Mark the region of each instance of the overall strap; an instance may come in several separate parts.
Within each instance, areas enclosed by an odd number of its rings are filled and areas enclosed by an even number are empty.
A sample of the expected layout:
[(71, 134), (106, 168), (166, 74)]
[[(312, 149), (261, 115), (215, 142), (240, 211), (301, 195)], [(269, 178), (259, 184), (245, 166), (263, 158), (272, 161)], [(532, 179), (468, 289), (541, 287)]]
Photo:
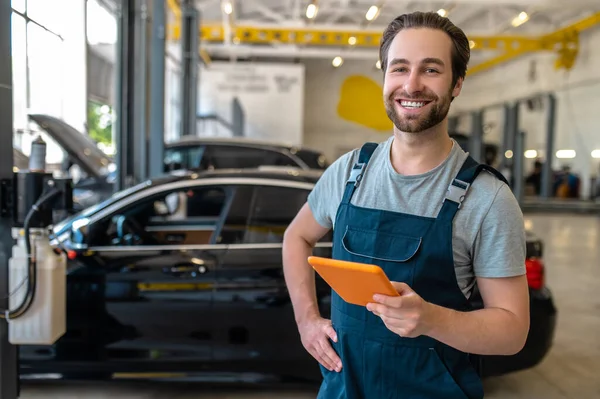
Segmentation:
[(359, 185), (362, 179), (364, 171), (371, 157), (378, 145), (377, 143), (368, 142), (363, 145), (360, 151), (358, 160), (353, 166), (350, 175), (349, 179), (347, 180), (345, 189), (343, 197), (341, 203), (350, 203), (351, 198), (355, 190)]
[(451, 221), (461, 207), (471, 185), (482, 170), (486, 170), (508, 185), (509, 184), (503, 175), (491, 166), (477, 163), (471, 156), (468, 156), (456, 177), (449, 186), (438, 218), (442, 218)]

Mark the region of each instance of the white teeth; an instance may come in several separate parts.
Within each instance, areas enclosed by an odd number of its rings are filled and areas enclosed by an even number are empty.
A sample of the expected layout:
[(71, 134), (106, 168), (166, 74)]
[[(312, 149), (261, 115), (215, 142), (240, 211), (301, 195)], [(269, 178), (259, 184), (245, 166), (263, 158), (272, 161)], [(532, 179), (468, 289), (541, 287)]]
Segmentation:
[(419, 108), (425, 105), (425, 102), (404, 101), (403, 101), (400, 102), (403, 107), (412, 108)]

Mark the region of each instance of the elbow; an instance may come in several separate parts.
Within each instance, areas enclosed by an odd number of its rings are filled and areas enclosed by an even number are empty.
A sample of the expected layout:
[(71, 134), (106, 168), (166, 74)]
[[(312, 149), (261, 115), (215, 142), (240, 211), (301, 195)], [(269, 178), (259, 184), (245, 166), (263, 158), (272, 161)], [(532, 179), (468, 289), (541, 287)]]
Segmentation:
[(525, 347), (529, 333), (530, 324), (528, 319), (527, 321), (519, 324), (519, 328), (517, 328), (511, 341), (511, 344), (507, 351), (506, 355), (516, 355)]

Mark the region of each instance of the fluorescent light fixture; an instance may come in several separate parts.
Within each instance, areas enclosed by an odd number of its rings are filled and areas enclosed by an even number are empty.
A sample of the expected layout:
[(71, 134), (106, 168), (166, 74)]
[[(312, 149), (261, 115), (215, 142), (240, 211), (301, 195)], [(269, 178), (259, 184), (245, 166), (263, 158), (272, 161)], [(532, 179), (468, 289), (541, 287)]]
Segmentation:
[(447, 17), (448, 13), (448, 11), (442, 8), (437, 11), (437, 14), (441, 16), (442, 17)]
[(600, 149), (596, 149), (594, 150), (593, 150), (591, 154), (592, 158), (599, 159), (600, 159)]
[(337, 68), (343, 64), (343, 60), (342, 57), (338, 56), (337, 56), (333, 59), (332, 64), (333, 66)]
[(377, 69), (381, 69), (381, 62), (379, 59), (376, 63), (376, 67)]
[(357, 41), (356, 37), (352, 36), (350, 38), (349, 36), (348, 43), (351, 45), (355, 45)]
[(318, 8), (316, 4), (311, 3), (311, 4), (308, 5), (306, 11), (306, 17), (310, 19), (312, 19), (316, 17), (318, 10)]
[(518, 16), (513, 19), (512, 22), (511, 22), (514, 27), (517, 27), (521, 25), (529, 20), (529, 15), (525, 12), (521, 12)]
[(512, 150), (508, 150), (505, 152), (505, 156), (507, 159), (511, 159), (513, 156), (513, 152)]
[(369, 21), (373, 21), (379, 14), (380, 9), (376, 6), (374, 5), (370, 7), (365, 16), (365, 18)]
[(231, 2), (229, 1), (224, 1), (222, 4), (222, 8), (223, 12), (229, 15), (231, 15), (233, 11), (233, 6)]
[(537, 157), (538, 155), (537, 151), (535, 150), (526, 150), (524, 154), (525, 158), (532, 159)]
[(571, 159), (576, 157), (576, 151), (574, 150), (558, 150), (556, 153), (556, 157), (560, 159)]

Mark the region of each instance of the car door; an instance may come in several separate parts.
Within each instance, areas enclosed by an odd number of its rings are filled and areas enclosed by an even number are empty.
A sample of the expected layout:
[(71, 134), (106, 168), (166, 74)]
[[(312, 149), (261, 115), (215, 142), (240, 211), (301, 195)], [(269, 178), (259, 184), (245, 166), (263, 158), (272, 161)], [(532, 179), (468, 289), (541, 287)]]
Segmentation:
[[(298, 335), (291, 303), (285, 282), (282, 265), (282, 243), (285, 230), (307, 199), (311, 184), (299, 183), (291, 187), (282, 187), (275, 185), (257, 185), (253, 187), (245, 232), (237, 241), (230, 243), (226, 254), (217, 271), (217, 289), (215, 295), (215, 308), (219, 315), (218, 347), (215, 347), (215, 359), (228, 367), (250, 371), (304, 376), (308, 373), (319, 371), (302, 346)], [(323, 312), (328, 313), (329, 291), (318, 278), (318, 294)], [(330, 256), (331, 246), (329, 236), (323, 239), (314, 251), (315, 255)]]
[(111, 331), (112, 340), (105, 346), (104, 357), (128, 370), (146, 369), (159, 370), (203, 370), (212, 358), (212, 347), (214, 310), (212, 305), (216, 268), (225, 252), (226, 247), (215, 242), (232, 194), (226, 188), (215, 185), (184, 186), (179, 181), (171, 188), (140, 198), (126, 207), (110, 213), (90, 226), (90, 250), (105, 274), (103, 284), (105, 318), (116, 331)]

